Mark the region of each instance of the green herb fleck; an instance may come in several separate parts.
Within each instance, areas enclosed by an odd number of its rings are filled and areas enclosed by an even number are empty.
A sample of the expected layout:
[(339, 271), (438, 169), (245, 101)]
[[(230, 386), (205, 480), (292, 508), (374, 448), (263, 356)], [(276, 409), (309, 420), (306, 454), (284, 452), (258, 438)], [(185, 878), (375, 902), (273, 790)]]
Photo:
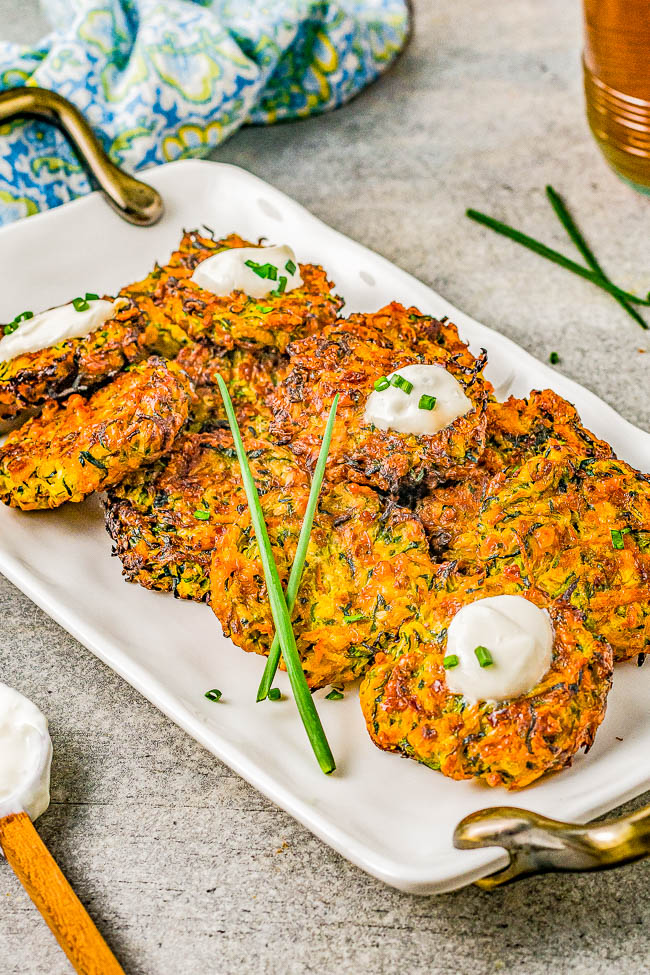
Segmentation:
[(549, 356), (549, 362), (554, 365), (558, 364), (560, 362), (560, 358), (559, 354), (555, 351), (552, 351)]
[(267, 695), (269, 700), (276, 701), (281, 699), (281, 693), (280, 689), (276, 687), (272, 687), (269, 691)]
[(90, 301), (99, 300), (99, 295), (95, 293), (86, 292), (85, 295), (85, 299), (86, 301)]
[(437, 400), (435, 396), (424, 394), (420, 397), (418, 405), (419, 409), (426, 410), (430, 411), (434, 409)]
[(331, 691), (326, 695), (326, 700), (340, 700), (344, 698), (344, 694), (337, 688), (333, 687)]
[(620, 550), (624, 549), (624, 542), (623, 538), (624, 534), (629, 533), (630, 529), (628, 528), (624, 528), (620, 530), (614, 529), (610, 531), (611, 535), (612, 545), (614, 549)]
[(395, 374), (390, 380), (391, 385), (400, 389), (408, 395), (410, 394), (413, 388), (413, 384), (399, 374)]
[(209, 520), (210, 516), (209, 511), (200, 509), (194, 511), (194, 516), (197, 520), (204, 521)]
[(214, 688), (206, 692), (204, 696), (209, 700), (213, 702), (217, 702), (221, 699), (222, 695), (222, 691), (218, 689)]
[(22, 321), (30, 319), (34, 317), (34, 313), (28, 310), (21, 313), (14, 318), (12, 322), (4, 326), (4, 335), (9, 335), (16, 331)]
[(264, 279), (277, 280), (277, 267), (269, 263), (260, 264), (252, 260), (248, 260), (244, 263), (258, 276)]
[(285, 292), (287, 281), (288, 280), (286, 276), (281, 276), (279, 282), (278, 287), (273, 291), (269, 293), (273, 296), (279, 296)]
[(454, 654), (451, 654), (444, 657), (443, 662), (443, 667), (446, 669), (452, 669), (459, 665), (459, 660), (458, 656)]
[(88, 462), (93, 466), (107, 473), (108, 469), (102, 461), (95, 457), (88, 451), (84, 450), (79, 453), (79, 460), (82, 467)]
[(387, 377), (383, 376), (374, 382), (374, 389), (377, 391), (382, 391), (390, 387), (390, 381)]
[(290, 275), (292, 275), (296, 272), (297, 266), (292, 260), (288, 260), (285, 265), (285, 268)]
[(477, 646), (474, 651), (476, 657), (481, 667), (484, 668), (492, 665), (493, 661), (492, 657), (488, 649), (483, 646)]
[(344, 615), (344, 621), (348, 624), (356, 622), (363, 621), (367, 620), (367, 616), (362, 613), (351, 615)]
[(271, 312), (274, 310), (272, 306), (268, 306), (256, 305), (257, 310), (262, 314), (266, 314)]
[(82, 312), (88, 310), (90, 306), (84, 298), (80, 297), (75, 297), (72, 302), (74, 309), (78, 312)]

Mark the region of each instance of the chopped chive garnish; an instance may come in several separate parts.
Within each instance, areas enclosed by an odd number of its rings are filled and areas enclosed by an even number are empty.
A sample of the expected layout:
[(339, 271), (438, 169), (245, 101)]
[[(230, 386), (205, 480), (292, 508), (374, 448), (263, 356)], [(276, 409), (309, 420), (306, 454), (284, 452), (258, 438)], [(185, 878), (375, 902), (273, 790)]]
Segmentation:
[[(308, 502), (286, 591), (286, 600), (289, 613), (293, 610), (301, 578), (312, 529), (314, 517), (322, 484), (340, 395), (336, 393), (330, 412), (312, 481)], [(280, 644), (276, 633), (273, 641), (263, 676), (258, 689), (256, 701), (260, 702), (266, 698), (276, 673), (280, 658)]]
[(280, 700), (282, 695), (280, 689), (276, 687), (271, 687), (268, 693), (268, 699), (274, 701)]
[(206, 692), (204, 696), (210, 701), (217, 702), (221, 699), (222, 695), (222, 691), (218, 689), (214, 688)]
[(474, 651), (476, 657), (481, 667), (484, 668), (493, 664), (493, 659), (488, 649), (483, 646), (477, 646)]
[(424, 394), (420, 397), (418, 405), (420, 409), (426, 410), (430, 411), (434, 409), (437, 400), (435, 396)]
[(265, 306), (257, 305), (256, 307), (258, 311), (262, 314), (266, 314), (271, 312), (274, 310), (272, 306)]
[(95, 293), (86, 292), (85, 295), (85, 301), (99, 300), (99, 295)]
[(4, 326), (4, 334), (7, 335), (11, 334), (17, 330), (21, 322), (25, 321), (34, 317), (34, 312), (29, 310), (21, 313), (14, 318), (11, 322)]
[(253, 478), (228, 389), (222, 377), (218, 374), (217, 379), (234, 442), (253, 526), (260, 554), (272, 616), (298, 710), (321, 769), (326, 774), (333, 772), (336, 765), (319, 717), (302, 667), (288, 610), (270, 543), (267, 529), (256, 486)]
[(292, 275), (296, 272), (297, 266), (292, 260), (288, 260), (285, 265), (285, 268), (290, 275)]
[(278, 296), (284, 293), (286, 288), (288, 278), (284, 275), (280, 277), (278, 287), (273, 291), (269, 293), (273, 296)]
[(326, 696), (326, 700), (340, 700), (344, 698), (344, 694), (337, 688), (332, 688), (330, 692)]
[(206, 521), (210, 519), (210, 513), (206, 510), (200, 509), (194, 511), (194, 516), (197, 520)]
[(611, 529), (611, 535), (612, 545), (614, 549), (620, 550), (624, 549), (624, 543), (623, 536), (631, 530), (629, 528), (625, 528), (621, 530)]
[(443, 667), (446, 669), (452, 669), (459, 665), (459, 660), (458, 656), (454, 654), (451, 654), (444, 657), (443, 662)]
[(367, 620), (368, 617), (362, 613), (351, 615), (344, 615), (344, 621), (348, 624), (360, 621)]
[(399, 374), (395, 374), (390, 380), (390, 384), (395, 387), (399, 388), (408, 395), (410, 394), (413, 388), (413, 384)]
[(245, 266), (249, 267), (256, 275), (264, 279), (277, 280), (277, 267), (269, 263), (261, 264), (252, 260), (245, 261)]
[(554, 365), (559, 363), (560, 359), (559, 355), (556, 351), (552, 351), (549, 356), (549, 362)]
[(89, 309), (89, 304), (85, 299), (80, 297), (75, 297), (72, 302), (74, 308), (77, 312), (81, 312), (85, 311)]
[(391, 384), (389, 379), (383, 375), (381, 378), (375, 381), (374, 386), (375, 391), (382, 391), (390, 387)]

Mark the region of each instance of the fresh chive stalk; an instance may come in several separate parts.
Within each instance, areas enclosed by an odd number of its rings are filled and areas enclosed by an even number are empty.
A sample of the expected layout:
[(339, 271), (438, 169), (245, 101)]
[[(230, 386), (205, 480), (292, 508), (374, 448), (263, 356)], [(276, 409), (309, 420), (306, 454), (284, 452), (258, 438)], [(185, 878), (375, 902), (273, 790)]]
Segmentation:
[(594, 271), (584, 267), (568, 258), (562, 254), (521, 232), (489, 216), (470, 208), (466, 210), (466, 215), (477, 222), (493, 230), (526, 247), (536, 253), (593, 283), (616, 298), (620, 298), (639, 305), (650, 306), (650, 293), (644, 299), (621, 289)]
[[(602, 267), (577, 226), (560, 195), (556, 192), (552, 186), (546, 185), (546, 194), (556, 214), (563, 225), (569, 236), (591, 268), (604, 280), (612, 284), (611, 280), (605, 273)], [(632, 307), (626, 299), (613, 294), (613, 296), (618, 303), (642, 328), (647, 329), (648, 325), (638, 312)]]
[[(339, 394), (336, 394), (331, 408), (311, 486), (308, 502), (286, 591), (286, 601), (289, 614), (292, 612), (299, 587), (323, 479), (332, 436), (339, 398)], [(257, 693), (257, 702), (264, 700), (268, 695), (277, 670), (280, 658), (280, 643), (276, 632)]]
[(334, 772), (336, 765), (307, 683), (298, 652), (288, 610), (270, 543), (257, 489), (252, 475), (229, 393), (222, 376), (217, 376), (218, 383), (234, 442), (253, 525), (258, 544), (274, 623), (295, 699), (304, 726), (321, 769), (326, 774)]

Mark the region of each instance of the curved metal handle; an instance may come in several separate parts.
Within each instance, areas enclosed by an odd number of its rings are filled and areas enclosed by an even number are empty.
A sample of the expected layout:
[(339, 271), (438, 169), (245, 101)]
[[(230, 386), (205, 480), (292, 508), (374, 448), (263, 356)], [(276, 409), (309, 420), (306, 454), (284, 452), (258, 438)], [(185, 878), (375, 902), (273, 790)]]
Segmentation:
[(133, 224), (147, 226), (154, 224), (163, 214), (162, 199), (156, 190), (119, 169), (109, 158), (80, 112), (66, 99), (56, 93), (37, 87), (19, 87), (0, 93), (0, 122), (17, 117), (34, 117), (54, 124), (61, 129), (90, 171), (109, 203), (122, 218)]
[(471, 849), (500, 846), (507, 850), (511, 860), (507, 867), (476, 882), (482, 889), (491, 889), (531, 875), (557, 871), (564, 872), (591, 871), (609, 869), (650, 856), (650, 805), (631, 814), (592, 825), (577, 825), (551, 819), (526, 810), (513, 807), (498, 807), (478, 811), (462, 820), (454, 831), (454, 845), (459, 849)]

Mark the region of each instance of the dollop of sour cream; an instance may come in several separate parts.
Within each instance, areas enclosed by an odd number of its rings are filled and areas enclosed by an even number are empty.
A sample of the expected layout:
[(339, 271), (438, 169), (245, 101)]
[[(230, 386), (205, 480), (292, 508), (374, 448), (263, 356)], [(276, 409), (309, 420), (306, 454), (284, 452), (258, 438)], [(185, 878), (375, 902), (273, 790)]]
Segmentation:
[[(456, 419), (467, 414), (473, 407), (471, 400), (467, 397), (460, 383), (443, 366), (432, 364), (414, 364), (402, 368), (384, 378), (390, 382), (394, 377), (400, 376), (412, 387), (408, 392), (392, 383), (383, 389), (373, 391), (367, 399), (364, 418), (365, 422), (385, 431), (390, 429), (402, 433), (421, 435), (432, 435), (447, 427)], [(432, 409), (424, 408), (421, 402), (422, 397), (435, 397), (435, 404)]]
[[(446, 684), (452, 693), (462, 694), (469, 701), (504, 701), (527, 693), (540, 681), (550, 667), (553, 647), (553, 630), (549, 614), (522, 596), (512, 595), (501, 595), (477, 600), (463, 607), (456, 615), (449, 626), (445, 661), (453, 662), (453, 657), (457, 658), (457, 665), (449, 667), (446, 663)], [(493, 662), (486, 666), (481, 666), (476, 648), (485, 648)]]
[[(295, 289), (303, 284), (295, 254), (289, 246), (280, 246), (231, 248), (222, 251), (203, 261), (195, 269), (191, 280), (204, 289), (221, 296), (228, 295), (235, 291), (241, 291), (253, 298), (263, 298), (279, 288), (282, 294)], [(273, 269), (268, 276), (268, 266)], [(286, 279), (283, 286), (282, 278)]]
[(52, 347), (68, 339), (84, 337), (101, 327), (124, 302), (118, 298), (115, 302), (100, 299), (86, 301), (88, 308), (80, 311), (76, 310), (73, 303), (62, 305), (37, 314), (19, 324), (16, 330), (0, 339), (0, 362), (6, 362), (20, 355), (31, 353)]
[(5, 684), (0, 683), (0, 817), (24, 810), (33, 821), (46, 810), (50, 802), (49, 788), (52, 747), (46, 718), (35, 705), (22, 695)]

